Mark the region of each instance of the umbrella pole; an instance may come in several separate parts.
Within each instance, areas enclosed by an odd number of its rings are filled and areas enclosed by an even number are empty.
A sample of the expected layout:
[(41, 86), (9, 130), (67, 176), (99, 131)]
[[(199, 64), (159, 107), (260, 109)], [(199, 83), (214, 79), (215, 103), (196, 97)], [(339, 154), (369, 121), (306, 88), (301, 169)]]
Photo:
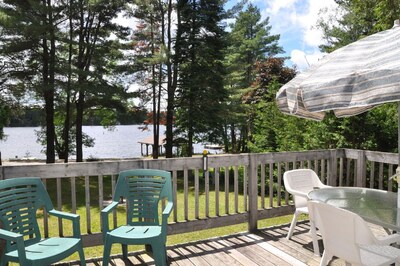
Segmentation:
[[(398, 102), (397, 107), (397, 145), (398, 161), (396, 171), (397, 190), (397, 208), (400, 208), (400, 191), (399, 187), (400, 167), (400, 102)], [(399, 213), (397, 214), (399, 217)]]
[(399, 185), (400, 167), (400, 102), (398, 102), (397, 110), (398, 112), (398, 166), (396, 169), (396, 181), (398, 185), (398, 191), (397, 195), (398, 199), (397, 198), (397, 203), (398, 209), (400, 206), (400, 192)]

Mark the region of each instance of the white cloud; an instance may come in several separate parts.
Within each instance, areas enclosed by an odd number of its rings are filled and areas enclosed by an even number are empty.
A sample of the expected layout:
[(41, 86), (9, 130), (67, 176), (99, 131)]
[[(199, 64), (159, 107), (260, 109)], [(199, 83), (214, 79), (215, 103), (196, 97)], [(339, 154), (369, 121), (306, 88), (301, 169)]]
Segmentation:
[(323, 33), (316, 27), (318, 19), (321, 17), (320, 10), (326, 8), (333, 10), (337, 4), (332, 0), (274, 0), (266, 2), (258, 2), (261, 7), (264, 5), (262, 12), (263, 19), (269, 16), (273, 34), (281, 34), (280, 42), (285, 50), (290, 56), (292, 63), (297, 65), (300, 70), (308, 68), (307, 60), (311, 65), (323, 55), (318, 48), (323, 42)]
[(293, 49), (295, 50), (292, 50), (290, 56), (290, 60), (292, 61), (293, 65), (296, 65), (297, 69), (301, 71), (306, 69), (310, 67), (312, 65), (318, 62), (318, 60), (322, 58), (325, 54), (323, 53), (318, 50), (314, 50), (316, 51), (306, 53), (306, 52), (297, 49)]
[(322, 34), (321, 30), (317, 29), (316, 26), (318, 20), (322, 14), (320, 14), (321, 9), (326, 8), (331, 9), (335, 7), (336, 3), (332, 0), (323, 0), (325, 1), (317, 0), (308, 0), (307, 3), (308, 8), (306, 8), (304, 13), (299, 13), (297, 17), (293, 18), (303, 31), (303, 40), (307, 46), (318, 47), (323, 42), (322, 38)]
[(295, 3), (298, 0), (273, 0), (269, 5), (268, 9), (267, 7), (267, 12), (273, 15), (277, 14), (283, 9), (289, 9), (293, 8)]

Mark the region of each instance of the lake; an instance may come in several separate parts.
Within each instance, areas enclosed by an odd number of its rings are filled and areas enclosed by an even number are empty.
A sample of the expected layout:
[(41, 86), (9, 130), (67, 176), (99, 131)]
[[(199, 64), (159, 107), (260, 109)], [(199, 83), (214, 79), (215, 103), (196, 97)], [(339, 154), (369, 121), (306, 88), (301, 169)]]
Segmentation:
[[(152, 130), (144, 131), (140, 129), (141, 125), (116, 125), (112, 131), (101, 126), (84, 126), (82, 131), (95, 139), (95, 143), (94, 147), (88, 148), (84, 147), (83, 152), (84, 159), (91, 158), (136, 158), (141, 157), (141, 145), (137, 142), (153, 135)], [(7, 127), (3, 129), (7, 137), (6, 140), (0, 141), (0, 146), (1, 158), (5, 160), (13, 158), (20, 158), (33, 157), (39, 159), (45, 159), (45, 154), (43, 153), (44, 147), (37, 143), (37, 138), (35, 131), (39, 131), (40, 127)], [(203, 145), (197, 144), (194, 148), (196, 153), (202, 153)], [(160, 127), (160, 133), (163, 134), (166, 127)], [(148, 151), (151, 152), (151, 147)], [(145, 152), (145, 146), (143, 148)]]

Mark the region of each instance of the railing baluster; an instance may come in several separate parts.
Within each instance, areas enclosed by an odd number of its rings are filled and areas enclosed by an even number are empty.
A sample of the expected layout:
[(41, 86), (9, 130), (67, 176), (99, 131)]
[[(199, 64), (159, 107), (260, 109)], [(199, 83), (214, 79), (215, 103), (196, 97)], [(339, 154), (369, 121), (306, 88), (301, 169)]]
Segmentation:
[(229, 168), (227, 165), (225, 168), (225, 180), (224, 178), (225, 184), (225, 214), (229, 214)]
[(281, 206), (281, 191), (282, 177), (281, 164), (282, 163), (278, 162), (277, 167), (278, 167), (277, 180), (277, 206)]
[[(289, 203), (289, 194), (285, 189), (285, 205), (288, 205)], [(285, 162), (285, 171), (288, 171), (289, 170), (289, 166), (288, 162)], [(311, 161), (309, 161), (308, 166), (310, 170), (311, 168)]]
[(199, 219), (199, 169), (196, 169), (195, 172), (195, 180), (194, 184), (195, 198), (195, 219)]
[(77, 208), (76, 193), (76, 177), (71, 177), (71, 199), (72, 213), (76, 213), (77, 212)]
[(261, 198), (261, 208), (264, 209), (265, 209), (265, 178), (265, 165), (263, 162), (261, 165), (261, 183), (260, 187), (261, 191), (260, 190)]
[(383, 189), (383, 171), (384, 165), (385, 164), (381, 163), (379, 165), (379, 189), (383, 190), (381, 189)]
[(393, 184), (392, 179), (389, 179), (389, 177), (393, 176), (393, 166), (392, 164), (388, 164), (388, 186), (387, 190), (389, 191), (393, 191)]
[[(99, 198), (98, 196), (99, 204), (99, 210), (103, 210), (104, 206), (103, 203), (104, 199), (104, 195), (103, 180), (103, 175), (99, 175), (98, 178), (98, 188)], [(100, 218), (100, 226), (102, 229), (102, 221)]]
[(215, 173), (215, 177), (214, 181), (215, 185), (215, 215), (218, 216), (219, 216), (219, 190), (220, 192), (219, 184), (219, 180), (220, 168), (218, 167), (216, 167), (214, 171)]
[(343, 166), (343, 158), (340, 158), (339, 161), (339, 186), (342, 186), (343, 184), (343, 169), (344, 171)]
[(236, 164), (234, 167), (234, 197), (235, 213), (237, 213), (239, 212), (238, 208), (238, 204), (239, 200), (238, 199), (238, 186), (239, 188), (238, 181), (238, 167)]
[(189, 200), (188, 193), (188, 169), (184, 169), (184, 202), (184, 218), (187, 222), (189, 220), (188, 215), (188, 198)]
[(172, 170), (173, 188), (173, 198), (174, 202), (173, 215), (174, 219), (173, 217), (174, 222), (177, 222), (178, 220), (178, 215), (177, 210), (178, 212), (177, 195), (177, 172), (175, 169), (173, 172)]
[(246, 211), (248, 211), (248, 169), (246, 165), (243, 168), (243, 191), (244, 209)]
[[(56, 181), (57, 199), (57, 209), (60, 211), (62, 211), (62, 202), (61, 185), (61, 178), (57, 178)], [(62, 219), (60, 218), (58, 218), (59, 236), (63, 236), (63, 226)]]
[(351, 167), (351, 162), (352, 160), (350, 159), (345, 160), (347, 161), (346, 176), (346, 186), (349, 186), (350, 185), (350, 181)]
[(375, 170), (375, 162), (371, 162), (370, 171), (370, 188), (374, 188), (374, 184)]
[(204, 179), (205, 185), (205, 217), (209, 217), (209, 171), (207, 168), (205, 175), (205, 181)]
[(85, 176), (85, 201), (86, 213), (87, 229), (87, 233), (89, 234), (93, 233), (91, 231), (91, 221), (90, 204), (90, 187), (89, 176)]
[(273, 163), (269, 163), (269, 205), (272, 209), (273, 205), (273, 188), (274, 180), (273, 173), (274, 165)]

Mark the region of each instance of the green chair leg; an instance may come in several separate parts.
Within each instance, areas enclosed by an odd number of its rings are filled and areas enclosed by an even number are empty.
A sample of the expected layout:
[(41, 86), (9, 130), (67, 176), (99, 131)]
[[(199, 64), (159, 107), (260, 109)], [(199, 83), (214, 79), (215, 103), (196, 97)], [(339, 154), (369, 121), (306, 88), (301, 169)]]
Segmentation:
[(123, 259), (128, 259), (128, 249), (126, 244), (121, 244), (122, 248)]
[(162, 243), (153, 243), (152, 246), (153, 253), (152, 253), (154, 261), (156, 266), (166, 266), (167, 264), (167, 259), (165, 245)]
[(111, 246), (112, 244), (110, 240), (109, 241), (107, 235), (106, 237), (104, 246), (103, 257), (103, 261), (102, 265), (105, 266), (107, 266), (109, 262), (110, 253), (111, 249)]
[(81, 265), (82, 266), (86, 266), (86, 262), (84, 254), (83, 248), (81, 245), (81, 247), (78, 251), (80, 259)]

